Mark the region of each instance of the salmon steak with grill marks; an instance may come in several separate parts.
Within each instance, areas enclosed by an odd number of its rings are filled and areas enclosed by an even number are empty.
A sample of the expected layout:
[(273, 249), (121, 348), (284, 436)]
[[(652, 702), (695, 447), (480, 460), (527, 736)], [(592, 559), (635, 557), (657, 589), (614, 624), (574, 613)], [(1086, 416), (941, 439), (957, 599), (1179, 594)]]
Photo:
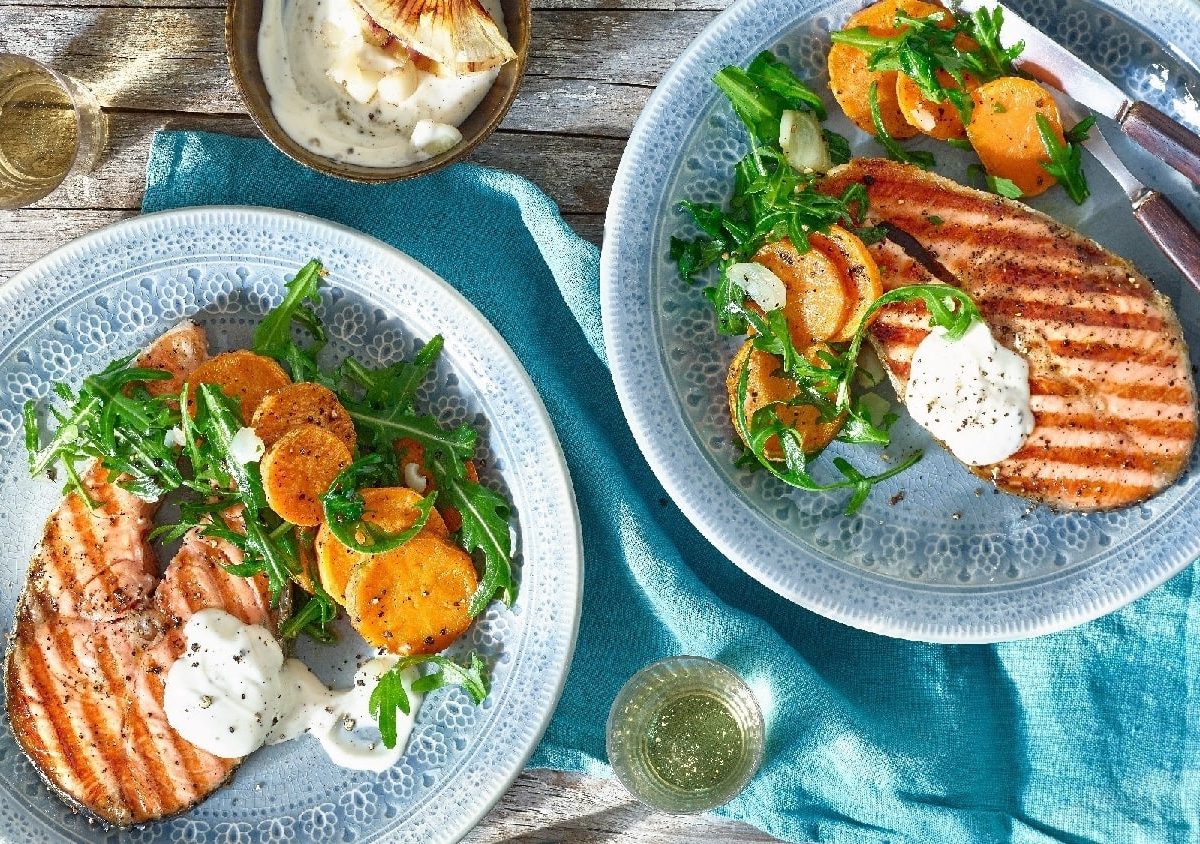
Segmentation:
[[(1197, 434), (1196, 396), (1184, 334), (1169, 302), (1136, 267), (1088, 238), (1021, 203), (969, 188), (912, 166), (881, 159), (857, 159), (830, 172), (821, 189), (837, 195), (856, 182), (867, 187), (867, 225), (883, 225), (895, 234), (870, 247), (887, 290), (918, 283), (952, 282), (972, 297), (997, 341), (1028, 361), (1034, 429), (1017, 452), (997, 463), (971, 469), (1005, 491), (1063, 509), (1106, 510), (1143, 501), (1170, 486), (1187, 467)], [(928, 312), (920, 302), (894, 304), (881, 309), (868, 334), (901, 398), (915, 350), (929, 332)]]
[[(16, 740), (52, 788), (70, 803), (111, 825), (126, 826), (182, 812), (204, 799), (227, 779), (240, 760), (219, 758), (188, 743), (168, 724), (162, 703), (167, 670), (185, 648), (184, 625), (197, 610), (219, 607), (249, 624), (272, 624), (266, 579), (234, 577), (223, 566), (241, 561), (241, 552), (232, 545), (190, 532), (161, 577), (148, 537), (156, 507), (109, 481), (107, 470), (95, 464), (82, 479), (94, 508), (75, 492), (65, 498), (49, 517), (19, 602), (5, 666), (6, 702)], [(138, 360), (139, 365), (164, 369), (179, 383), (208, 355), (204, 329), (188, 321), (164, 334)]]

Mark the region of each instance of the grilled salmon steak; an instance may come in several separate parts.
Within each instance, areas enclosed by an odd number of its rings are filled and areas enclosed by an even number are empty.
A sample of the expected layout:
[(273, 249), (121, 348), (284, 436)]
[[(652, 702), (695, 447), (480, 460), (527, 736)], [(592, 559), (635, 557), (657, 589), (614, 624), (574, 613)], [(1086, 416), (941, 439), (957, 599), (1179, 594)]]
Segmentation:
[[(870, 247), (887, 289), (939, 280), (956, 284), (974, 299), (997, 341), (1028, 360), (1034, 428), (1019, 451), (999, 463), (971, 469), (1005, 491), (1066, 509), (1101, 510), (1129, 505), (1157, 494), (1175, 481), (1188, 464), (1197, 432), (1196, 395), (1184, 336), (1171, 305), (1133, 265), (1089, 239), (1021, 203), (969, 188), (912, 166), (879, 159), (857, 159), (830, 172), (821, 189), (838, 194), (855, 182), (866, 186), (869, 202), (867, 223), (898, 230), (916, 242), (916, 249), (899, 234)], [(914, 350), (928, 332), (928, 314), (922, 303), (892, 305), (882, 310), (868, 332), (898, 392), (903, 397)]]
[[(185, 647), (182, 627), (196, 610), (220, 607), (249, 624), (271, 622), (265, 579), (231, 576), (222, 566), (242, 559), (238, 548), (190, 532), (160, 580), (157, 563), (147, 540), (156, 507), (107, 481), (107, 471), (96, 465), (84, 476), (84, 487), (97, 506), (91, 510), (77, 493), (67, 496), (48, 519), (18, 607), (5, 668), (6, 703), (16, 739), (53, 789), (73, 804), (108, 823), (120, 826), (143, 822), (183, 811), (206, 797), (226, 780), (240, 760), (218, 758), (188, 743), (168, 725), (162, 704), (166, 672)], [(160, 337), (138, 362), (184, 377), (206, 356), (207, 342), (202, 328), (188, 322)]]

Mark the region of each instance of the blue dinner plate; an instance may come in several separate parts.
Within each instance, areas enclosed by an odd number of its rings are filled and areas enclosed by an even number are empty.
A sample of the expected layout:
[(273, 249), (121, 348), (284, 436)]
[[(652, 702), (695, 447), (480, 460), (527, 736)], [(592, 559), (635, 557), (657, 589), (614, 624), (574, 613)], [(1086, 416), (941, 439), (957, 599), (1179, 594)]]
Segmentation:
[[(997, 491), (968, 472), (904, 414), (887, 451), (834, 444), (813, 467), (818, 477), (837, 478), (829, 456), (844, 453), (863, 471), (883, 471), (893, 457), (921, 448), (926, 456), (915, 468), (879, 486), (857, 516), (844, 517), (845, 493), (810, 494), (793, 490), (765, 474), (736, 468), (740, 451), (729, 422), (723, 378), (737, 342), (716, 335), (711, 312), (698, 287), (683, 285), (667, 255), (671, 236), (696, 233), (676, 204), (683, 199), (720, 203), (730, 196), (732, 166), (746, 150), (745, 134), (711, 78), (724, 64), (746, 65), (760, 50), (771, 50), (824, 95), (835, 129), (850, 137), (856, 155), (882, 155), (874, 141), (847, 122), (829, 93), (825, 64), (830, 34), (864, 1), (740, 0), (712, 23), (673, 66), (645, 108), (623, 158), (606, 219), (601, 286), (606, 344), (622, 404), (638, 442), (665, 487), (696, 526), (730, 559), (764, 584), (806, 608), (854, 626), (894, 636), (939, 642), (987, 642), (1032, 636), (1073, 626), (1126, 604), (1192, 562), (1200, 551), (1200, 492), (1196, 454), (1181, 480), (1146, 503), (1106, 513), (1061, 513)], [(1200, 4), (1186, 2), (1019, 0), (1010, 4), (1028, 20), (1071, 49), (1132, 95), (1162, 108), (1193, 128), (1200, 126), (1194, 57), (1200, 56)], [(1084, 166), (1094, 197), (1078, 208), (1056, 189), (1030, 203), (1136, 263), (1176, 306), (1195, 362), (1200, 348), (1200, 299), (1142, 232), (1117, 184), (1090, 158)], [(1101, 121), (1101, 128), (1137, 176), (1170, 195), (1194, 219), (1200, 218), (1194, 188)], [(965, 183), (971, 154), (928, 140), (942, 173)]]
[[(506, 492), (513, 505), (520, 596), (511, 609), (494, 602), (454, 647), (456, 656), (479, 651), (492, 671), (492, 693), (478, 707), (458, 688), (439, 689), (424, 700), (401, 762), (380, 774), (342, 769), (330, 762), (315, 739), (307, 736), (257, 751), (209, 798), (185, 814), (119, 833), (106, 832), (53, 796), (19, 748), (7, 723), (0, 730), (0, 841), (21, 844), (66, 841), (211, 842), (369, 842), (445, 844), (463, 837), (504, 793), (534, 750), (557, 703), (573, 653), (582, 593), (582, 547), (574, 496), (560, 447), (541, 400), (510, 348), (483, 316), (446, 282), (396, 249), (341, 226), (290, 212), (249, 208), (193, 208), (140, 217), (91, 234), (47, 256), (0, 288), (0, 526), (0, 553), (6, 563), (0, 581), (0, 616), (8, 626), (44, 522), (60, 497), (60, 484), (30, 478), (21, 431), (21, 407), (26, 400), (44, 398), (55, 380), (75, 385), (111, 360), (135, 352), (184, 317), (203, 323), (215, 352), (248, 347), (255, 324), (284, 294), (283, 284), (311, 257), (321, 258), (329, 273), (319, 309), (329, 332), (332, 362), (350, 353), (377, 367), (409, 357), (420, 342), (440, 333), (446, 340), (438, 368), (417, 396), (420, 403), (445, 424), (472, 423), (479, 431), (482, 482)], [(345, 688), (370, 648), (344, 623), (336, 647), (298, 640), (298, 654), (325, 682)]]

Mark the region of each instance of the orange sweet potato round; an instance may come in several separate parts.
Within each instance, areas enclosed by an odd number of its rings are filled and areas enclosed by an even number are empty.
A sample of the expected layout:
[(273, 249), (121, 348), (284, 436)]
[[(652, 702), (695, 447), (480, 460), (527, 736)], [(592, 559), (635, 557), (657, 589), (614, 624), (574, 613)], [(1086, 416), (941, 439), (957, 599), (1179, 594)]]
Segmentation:
[(1057, 106), (1051, 95), (1038, 82), (1018, 77), (1003, 77), (980, 86), (973, 92), (974, 108), (971, 122), (967, 127), (968, 138), (987, 171), (994, 176), (1009, 179), (1019, 187), (1025, 196), (1035, 196), (1050, 188), (1057, 182), (1041, 165), (1049, 160), (1037, 126), (1036, 116), (1040, 114), (1046, 118), (1059, 141), (1064, 141), (1061, 120)]
[(206, 361), (194, 370), (188, 379), (189, 389), (189, 409), (194, 416), (197, 385), (208, 383), (218, 385), (225, 395), (239, 402), (243, 423), (248, 424), (263, 398), (269, 393), (291, 384), (291, 379), (275, 360), (246, 350), (239, 350), (218, 355)]
[(324, 518), (320, 498), (328, 489), (334, 479), (352, 460), (351, 453), (342, 440), (325, 429), (312, 425), (302, 425), (282, 436), (266, 453), (261, 462), (262, 478), (268, 504), (283, 519), (296, 525), (313, 526), (320, 524)]
[(353, 570), (346, 587), (346, 604), (352, 624), (368, 643), (398, 654), (433, 653), (443, 650), (469, 627), (468, 605), (479, 583), (473, 561), (464, 551), (429, 532), (422, 533), (396, 550), (370, 556)]
[(850, 293), (847, 305), (847, 316), (840, 330), (828, 339), (832, 341), (848, 341), (852, 339), (870, 305), (883, 294), (882, 279), (876, 262), (861, 239), (840, 226), (833, 226), (824, 234), (815, 233), (809, 237), (812, 248), (825, 256), (836, 266), (841, 277), (849, 281)]
[[(775, 356), (754, 348), (752, 340), (747, 340), (739, 350), (730, 365), (726, 383), (731, 416), (739, 436), (745, 440), (737, 424), (738, 388), (743, 369), (748, 366), (748, 379), (744, 410), (746, 422), (749, 426), (755, 412), (769, 404), (791, 400), (799, 393), (792, 379), (780, 375), (781, 361)], [(806, 454), (815, 454), (827, 446), (837, 435), (845, 416), (826, 421), (821, 420), (819, 411), (809, 404), (791, 407), (781, 406), (777, 411), (781, 421), (797, 430), (803, 436), (803, 448)], [(764, 452), (769, 460), (783, 461), (783, 452), (776, 436), (767, 441)], [(806, 356), (815, 362), (818, 349), (826, 348), (822, 343), (806, 349)]]
[(784, 283), (787, 293), (784, 311), (795, 345), (801, 349), (815, 339), (827, 339), (837, 336), (842, 329), (849, 313), (850, 281), (842, 276), (837, 265), (821, 251), (812, 249), (800, 254), (788, 238), (762, 246), (752, 260), (770, 269)]
[(307, 424), (324, 428), (339, 437), (352, 452), (356, 444), (356, 432), (352, 418), (332, 391), (322, 385), (307, 382), (293, 384), (274, 390), (263, 397), (253, 415), (252, 426), (268, 448), (284, 434), (296, 427)]
[[(408, 529), (415, 523), (419, 515), (416, 505), (423, 496), (405, 487), (363, 489), (360, 493), (365, 503), (363, 519), (392, 534)], [(326, 523), (322, 524), (316, 539), (317, 566), (321, 581), (327, 592), (340, 604), (345, 605), (345, 588), (355, 567), (365, 561), (371, 555), (349, 548), (336, 538)], [(430, 514), (422, 533), (428, 531), (444, 540), (450, 535), (445, 522), (435, 508)]]

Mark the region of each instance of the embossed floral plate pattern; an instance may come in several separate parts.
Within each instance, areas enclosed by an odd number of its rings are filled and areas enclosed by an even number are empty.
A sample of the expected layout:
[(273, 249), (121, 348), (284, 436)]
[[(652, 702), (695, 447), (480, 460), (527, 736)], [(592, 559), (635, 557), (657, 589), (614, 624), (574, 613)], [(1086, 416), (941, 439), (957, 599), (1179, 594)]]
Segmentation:
[[(731, 168), (745, 150), (745, 135), (710, 77), (724, 64), (745, 64), (760, 50), (771, 49), (826, 96), (832, 127), (851, 137), (857, 155), (882, 155), (881, 148), (847, 122), (828, 93), (825, 63), (830, 33), (867, 0), (741, 0), (708, 27), (670, 70), (642, 114), (622, 161), (606, 219), (601, 288), (606, 342), (623, 407), (642, 449), (675, 501), (715, 545), (752, 576), (805, 607), (852, 625), (895, 636), (946, 642), (994, 641), (1047, 633), (1099, 616), (1146, 592), (1195, 559), (1200, 550), (1200, 493), (1195, 462), (1171, 489), (1143, 505), (1103, 514), (1058, 513), (997, 492), (971, 475), (905, 416), (887, 452), (835, 444), (828, 452), (845, 455), (864, 470), (881, 471), (893, 457), (923, 448), (926, 456), (915, 468), (877, 488), (858, 516), (843, 517), (845, 493), (809, 494), (790, 489), (766, 475), (735, 468), (738, 449), (728, 419), (723, 375), (737, 343), (715, 334), (713, 317), (699, 289), (683, 285), (667, 255), (671, 236), (694, 234), (678, 200), (724, 201), (731, 190)], [(1200, 56), (1200, 4), (1180, 0), (1160, 3), (1018, 0), (1009, 5), (1138, 98), (1146, 99), (1195, 127), (1200, 124), (1193, 59)], [(1136, 262), (1174, 302), (1195, 360), (1200, 352), (1200, 299), (1145, 237), (1112, 179), (1092, 160), (1085, 165), (1094, 197), (1078, 208), (1056, 189), (1031, 203)], [(1197, 219), (1196, 191), (1122, 138), (1107, 122), (1105, 132), (1139, 177), (1165, 190)], [(940, 172), (967, 183), (969, 154), (929, 141), (921, 145), (936, 153)], [(813, 466), (818, 476), (837, 477), (825, 456)]]
[[(438, 332), (447, 339), (440, 366), (419, 399), (446, 424), (470, 421), (480, 430), (484, 482), (506, 492), (514, 506), (520, 598), (510, 611), (495, 603), (455, 648), (479, 651), (493, 668), (493, 690), (480, 708), (456, 688), (442, 689), (425, 699), (403, 761), (381, 775), (338, 769), (309, 737), (257, 751), (238, 770), (230, 783), (187, 814), (121, 833), (122, 842), (451, 842), (461, 837), (487, 812), (524, 765), (550, 718), (567, 673), (577, 628), (582, 580), (582, 555), (573, 494), (557, 438), (530, 380), (500, 336), (457, 292), (422, 266), (380, 242), (314, 218), (263, 209), (206, 208), (139, 217), (76, 241), (34, 265), (0, 288), (0, 551), (6, 564), (0, 587), (0, 615), (9, 623), (42, 523), (60, 496), (55, 483), (29, 480), (20, 431), (20, 409), (26, 399), (43, 397), (56, 379), (74, 383), (115, 357), (131, 353), (186, 316), (202, 321), (216, 350), (248, 346), (255, 323), (281, 296), (284, 284), (309, 257), (320, 257), (330, 272), (320, 309), (331, 336), (331, 360), (350, 352), (376, 365), (392, 363)], [(0, 732), (0, 840), (18, 842), (118, 840), (70, 810), (45, 787), (6, 727)], [(348, 628), (337, 647), (300, 642), (298, 653), (326, 681), (347, 685), (365, 645)]]

